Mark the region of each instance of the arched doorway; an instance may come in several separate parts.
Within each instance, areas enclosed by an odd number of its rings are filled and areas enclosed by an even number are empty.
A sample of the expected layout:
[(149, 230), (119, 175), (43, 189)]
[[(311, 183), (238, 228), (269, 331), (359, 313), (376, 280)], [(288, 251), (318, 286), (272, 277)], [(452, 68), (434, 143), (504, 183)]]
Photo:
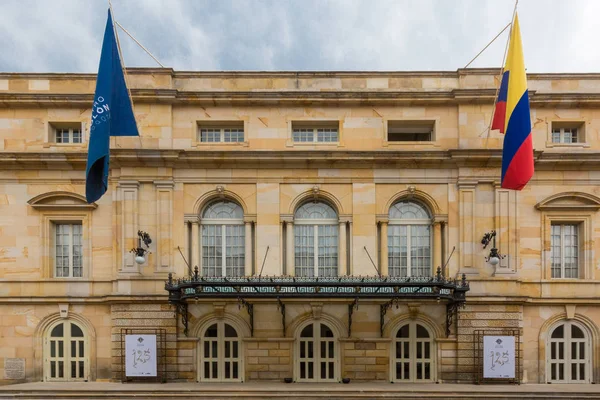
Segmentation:
[(89, 380), (89, 348), (87, 335), (82, 327), (78, 324), (72, 321), (67, 320), (58, 322), (50, 326), (44, 339), (44, 381), (85, 381)]
[(237, 330), (231, 325), (223, 321), (219, 321), (212, 324), (205, 329), (201, 337), (200, 348), (200, 381), (243, 381), (243, 369), (241, 341)]
[(547, 342), (547, 357), (546, 374), (548, 382), (559, 383), (591, 383), (591, 345), (590, 336), (585, 327), (574, 321), (564, 321), (551, 330)]
[(427, 328), (419, 322), (412, 321), (403, 325), (397, 330), (392, 348), (392, 363), (391, 380), (394, 382), (425, 382), (435, 380), (435, 363), (434, 363), (436, 351), (433, 336)]
[(301, 329), (297, 337), (296, 377), (296, 381), (310, 381), (315, 382), (338, 381), (338, 349), (336, 337), (332, 329), (326, 324), (322, 322), (312, 322)]

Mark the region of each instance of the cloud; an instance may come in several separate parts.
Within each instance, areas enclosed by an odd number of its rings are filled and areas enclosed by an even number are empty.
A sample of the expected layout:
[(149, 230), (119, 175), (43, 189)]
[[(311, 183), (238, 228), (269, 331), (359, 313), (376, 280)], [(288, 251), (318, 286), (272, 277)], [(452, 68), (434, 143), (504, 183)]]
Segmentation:
[[(164, 64), (177, 70), (453, 70), (464, 67), (510, 20), (514, 5), (512, 1), (485, 0), (257, 0), (113, 0), (115, 18)], [(35, 0), (3, 0), (0, 4), (0, 72), (96, 72), (108, 4), (103, 0), (54, 0), (50, 2)], [(596, 48), (596, 16), (600, 11), (600, 2), (593, 0), (520, 0), (519, 8), (526, 64), (529, 72), (587, 72), (600, 70), (600, 53)], [(120, 38), (126, 66), (156, 66), (153, 60), (121, 31)], [(497, 67), (501, 64), (507, 37), (506, 32), (473, 63), (472, 67)]]

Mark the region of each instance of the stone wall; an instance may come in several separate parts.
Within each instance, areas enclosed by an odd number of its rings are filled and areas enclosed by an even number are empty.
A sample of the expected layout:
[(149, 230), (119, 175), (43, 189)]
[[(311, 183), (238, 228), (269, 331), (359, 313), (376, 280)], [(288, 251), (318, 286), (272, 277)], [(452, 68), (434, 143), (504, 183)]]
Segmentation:
[(352, 380), (364, 381), (381, 380), (389, 380), (390, 374), (390, 339), (344, 339), (340, 342), (343, 347), (342, 357), (342, 378), (349, 378)]
[(292, 351), (293, 341), (288, 338), (275, 338), (269, 339), (265, 338), (255, 339), (250, 338), (245, 340), (246, 356), (246, 360), (245, 364), (246, 368), (245, 374), (247, 380), (281, 380), (287, 377), (293, 377)]

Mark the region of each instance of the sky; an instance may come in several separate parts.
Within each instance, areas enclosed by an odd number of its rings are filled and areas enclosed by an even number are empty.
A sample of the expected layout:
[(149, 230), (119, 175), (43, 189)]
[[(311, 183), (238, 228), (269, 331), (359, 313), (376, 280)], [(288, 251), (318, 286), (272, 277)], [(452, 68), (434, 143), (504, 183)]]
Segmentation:
[[(112, 0), (115, 19), (166, 66), (182, 71), (232, 70), (251, 71), (291, 70), (296, 71), (436, 71), (462, 68), (511, 21), (515, 0)], [(108, 0), (0, 0), (0, 72), (97, 72), (108, 7)], [(600, 0), (519, 0), (518, 7), (527, 72), (600, 72), (597, 20), (600, 12)], [(119, 28), (119, 35), (125, 65), (129, 67), (154, 67), (159, 66)], [(501, 65), (508, 35), (507, 29), (470, 67), (497, 67)]]

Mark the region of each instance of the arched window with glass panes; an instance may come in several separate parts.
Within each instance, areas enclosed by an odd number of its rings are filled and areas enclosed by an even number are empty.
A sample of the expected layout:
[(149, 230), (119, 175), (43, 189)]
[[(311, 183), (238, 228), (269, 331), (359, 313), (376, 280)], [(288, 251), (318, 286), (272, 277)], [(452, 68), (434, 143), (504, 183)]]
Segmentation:
[(303, 203), (296, 211), (294, 217), (294, 247), (295, 275), (302, 277), (333, 277), (338, 275), (338, 252), (339, 241), (338, 237), (339, 221), (336, 211), (327, 203), (318, 201), (312, 202)]
[(431, 276), (432, 272), (431, 258), (432, 254), (431, 241), (431, 228), (432, 218), (430, 213), (426, 207), (418, 202), (402, 200), (393, 204), (389, 211), (388, 234), (388, 270), (390, 276), (399, 277), (408, 277)]
[(50, 326), (44, 339), (44, 381), (87, 381), (89, 374), (89, 353), (88, 338), (83, 328), (78, 324), (69, 320), (66, 321), (63, 320)]
[(231, 201), (224, 199), (209, 203), (203, 211), (201, 221), (201, 253), (202, 267), (201, 272), (203, 276), (214, 277), (226, 276), (231, 277), (245, 276), (245, 240), (244, 215), (242, 207)]
[(547, 364), (546, 376), (548, 382), (557, 383), (591, 383), (591, 344), (590, 335), (585, 327), (574, 321), (563, 321), (549, 331), (550, 333), (547, 342), (546, 352), (547, 356)]
[(425, 382), (435, 380), (435, 357), (436, 351), (433, 337), (429, 330), (423, 324), (413, 321), (403, 325), (397, 330), (392, 348), (391, 382)]
[(241, 341), (237, 331), (233, 326), (226, 322), (221, 320), (212, 324), (205, 329), (201, 338), (200, 345), (200, 381), (213, 381), (217, 382), (230, 381), (243, 381), (243, 365)]

